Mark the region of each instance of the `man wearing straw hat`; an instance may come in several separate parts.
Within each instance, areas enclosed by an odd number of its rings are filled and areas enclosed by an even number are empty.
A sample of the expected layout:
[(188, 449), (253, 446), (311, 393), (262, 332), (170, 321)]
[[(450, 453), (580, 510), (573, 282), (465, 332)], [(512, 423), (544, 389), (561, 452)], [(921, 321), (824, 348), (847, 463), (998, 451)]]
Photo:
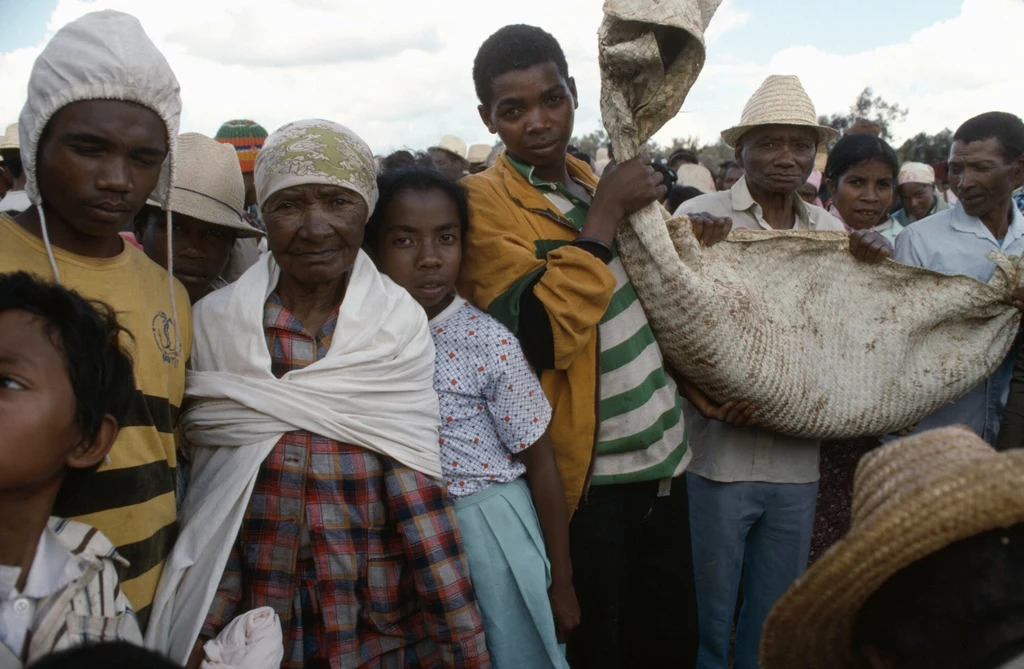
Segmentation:
[[(698, 668), (726, 669), (738, 592), (742, 578), (743, 602), (736, 628), (735, 669), (755, 669), (762, 622), (774, 603), (803, 571), (807, 563), (817, 495), (820, 441), (780, 435), (757, 427), (740, 427), (729, 423), (721, 407), (714, 407), (700, 392), (684, 383), (684, 413), (693, 459), (686, 473), (699, 627)], [(805, 230), (844, 231), (843, 224), (823, 209), (803, 201), (797, 192), (812, 173), (817, 148), (836, 137), (835, 130), (817, 124), (814, 106), (796, 76), (770, 75), (746, 104), (739, 124), (722, 132), (723, 141), (735, 148), (735, 160), (745, 173), (728, 191), (706, 194), (684, 202), (674, 214), (707, 219), (731, 219), (733, 227), (758, 230)], [(892, 246), (877, 233), (851, 235), (851, 251), (860, 259), (873, 263), (888, 256)]]
[(438, 144), (429, 148), (428, 152), (435, 168), (452, 181), (457, 181), (463, 177), (468, 167), (466, 158), (467, 152), (467, 145), (463, 140), (453, 135), (445, 135)]
[(0, 142), (0, 156), (7, 171), (12, 178), (12, 183), (7, 192), (0, 200), (0, 211), (15, 216), (32, 206), (25, 191), (25, 177), (20, 154), (20, 144), (18, 134), (18, 124), (14, 123), (8, 126)]
[(760, 654), (763, 669), (926, 669), (1018, 669), (1024, 665), (1024, 449), (999, 454), (965, 427), (957, 426), (923, 433), (886, 446), (865, 456), (857, 469), (854, 488), (852, 529), (805, 573), (779, 601), (765, 623)]
[[(173, 265), (174, 276), (185, 286), (193, 304), (214, 290), (229, 284), (223, 277), (236, 240), (257, 238), (264, 234), (247, 223), (244, 217), (245, 186), (235, 153), (229, 146), (197, 133), (187, 133), (179, 136), (177, 174), (170, 209), (174, 212)], [(166, 268), (168, 264), (167, 232), (161, 202), (151, 201), (136, 217), (134, 225), (135, 236), (148, 257)]]
[(491, 146), (486, 144), (474, 144), (469, 147), (467, 155), (467, 160), (470, 173), (475, 173), (486, 169), (487, 165), (487, 160), (491, 152)]

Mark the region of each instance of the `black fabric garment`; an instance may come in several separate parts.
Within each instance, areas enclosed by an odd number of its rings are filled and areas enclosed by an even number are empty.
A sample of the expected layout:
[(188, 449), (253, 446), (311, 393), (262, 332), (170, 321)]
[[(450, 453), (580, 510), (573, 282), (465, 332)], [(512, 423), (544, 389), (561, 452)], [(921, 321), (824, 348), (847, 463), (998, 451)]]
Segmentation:
[(673, 480), (670, 496), (658, 497), (659, 481), (592, 487), (570, 523), (570, 546), (575, 588), (583, 619), (568, 641), (567, 658), (573, 669), (693, 668), (696, 663), (698, 635), (686, 482), (684, 475)]

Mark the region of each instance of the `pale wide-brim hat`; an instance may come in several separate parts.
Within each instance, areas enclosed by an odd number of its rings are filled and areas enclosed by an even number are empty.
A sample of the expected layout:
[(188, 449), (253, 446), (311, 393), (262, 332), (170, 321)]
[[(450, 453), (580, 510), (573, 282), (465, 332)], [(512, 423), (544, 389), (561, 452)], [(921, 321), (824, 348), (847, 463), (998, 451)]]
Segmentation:
[(729, 147), (736, 147), (738, 141), (746, 132), (755, 127), (767, 125), (793, 125), (816, 129), (819, 146), (834, 139), (839, 135), (835, 129), (818, 124), (814, 106), (798, 78), (793, 75), (770, 75), (746, 103), (739, 124), (723, 131), (720, 136)]
[[(185, 133), (178, 136), (175, 180), (171, 202), (171, 211), (236, 231), (239, 237), (254, 237), (262, 235), (261, 231), (248, 224), (244, 217), (245, 186), (236, 152), (232, 145), (221, 143), (200, 133)], [(163, 202), (154, 197), (148, 203), (162, 208)]]
[(491, 146), (484, 144), (474, 144), (469, 147), (467, 157), (468, 163), (475, 165), (486, 163), (491, 151)]
[(855, 474), (851, 531), (828, 551), (779, 600), (765, 621), (759, 657), (762, 669), (853, 669), (864, 664), (852, 654), (851, 637), (853, 624), (864, 603), (894, 574), (954, 543), (982, 533), (1024, 523), (1024, 448), (999, 453), (966, 427), (956, 426), (921, 433), (880, 448), (863, 457)]
[(428, 148), (435, 149), (441, 149), (454, 154), (460, 158), (466, 159), (467, 151), (467, 144), (461, 139), (453, 135), (445, 135), (438, 144)]
[(8, 126), (0, 142), (0, 150), (13, 149), (20, 149), (18, 126), (19, 124), (15, 123)]

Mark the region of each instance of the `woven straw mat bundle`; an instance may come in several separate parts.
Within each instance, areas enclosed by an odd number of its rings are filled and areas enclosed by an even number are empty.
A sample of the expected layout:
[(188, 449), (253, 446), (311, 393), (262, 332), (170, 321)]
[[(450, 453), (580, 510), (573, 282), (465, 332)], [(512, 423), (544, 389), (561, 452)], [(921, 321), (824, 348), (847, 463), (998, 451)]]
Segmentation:
[[(717, 402), (747, 401), (758, 407), (757, 417), (764, 428), (805, 438), (843, 438), (885, 434), (905, 428), (962, 396), (992, 373), (1008, 353), (1021, 319), (1006, 297), (1020, 282), (1020, 259), (989, 254), (998, 269), (988, 286), (969, 277), (944, 275), (891, 262), (871, 266), (853, 259), (844, 233), (733, 231), (726, 241), (709, 248), (698, 246), (686, 217), (666, 222), (655, 203), (630, 217), (617, 234), (618, 251), (668, 363)], [(599, 36), (599, 56), (602, 72), (602, 115), (617, 157), (630, 159), (665, 122), (675, 116), (704, 63), (703, 33), (719, 3), (715, 0), (606, 0)]]

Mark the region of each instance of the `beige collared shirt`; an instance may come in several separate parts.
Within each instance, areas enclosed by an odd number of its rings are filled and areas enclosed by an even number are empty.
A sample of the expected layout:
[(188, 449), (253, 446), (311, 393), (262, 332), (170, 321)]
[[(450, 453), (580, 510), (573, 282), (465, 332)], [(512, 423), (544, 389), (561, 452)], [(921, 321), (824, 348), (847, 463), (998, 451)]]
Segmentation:
[[(686, 470), (711, 480), (722, 482), (754, 481), (776, 483), (810, 483), (818, 480), (819, 440), (800, 439), (757, 428), (738, 428), (723, 422), (705, 419), (684, 399), (683, 406), (685, 424), (693, 458)], [(730, 190), (699, 196), (683, 203), (676, 211), (675, 215), (703, 212), (732, 219), (734, 229), (772, 229), (763, 216), (761, 207), (751, 196), (744, 176)], [(822, 208), (807, 204), (794, 194), (797, 218), (793, 229), (805, 230), (844, 231), (843, 224)]]
[[(720, 191), (699, 196), (682, 203), (673, 214), (677, 216), (701, 212), (707, 212), (718, 217), (730, 217), (733, 222), (733, 228), (740, 229), (769, 230), (773, 229), (764, 218), (761, 206), (752, 197), (744, 176), (739, 179), (729, 191)], [(809, 205), (793, 193), (792, 198), (796, 205), (797, 218), (793, 230), (805, 230), (845, 231), (843, 223), (820, 207)]]

